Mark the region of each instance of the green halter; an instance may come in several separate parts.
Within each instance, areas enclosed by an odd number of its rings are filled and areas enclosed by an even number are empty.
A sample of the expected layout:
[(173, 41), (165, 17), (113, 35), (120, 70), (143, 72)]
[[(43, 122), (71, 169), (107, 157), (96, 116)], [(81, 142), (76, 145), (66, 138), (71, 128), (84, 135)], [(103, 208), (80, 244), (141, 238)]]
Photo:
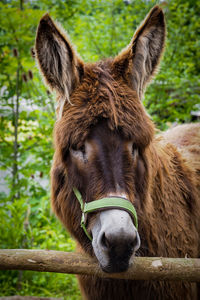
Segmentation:
[(133, 219), (135, 227), (138, 228), (138, 223), (136, 210), (131, 202), (124, 198), (118, 197), (112, 196), (114, 197), (108, 197), (93, 201), (88, 203), (84, 203), (82, 197), (81, 193), (75, 188), (73, 188), (74, 193), (80, 204), (82, 213), (81, 224), (81, 226), (88, 238), (92, 241), (92, 238), (88, 232), (86, 228), (86, 223), (85, 214), (95, 211), (99, 209), (110, 208), (120, 208), (126, 211), (130, 214)]

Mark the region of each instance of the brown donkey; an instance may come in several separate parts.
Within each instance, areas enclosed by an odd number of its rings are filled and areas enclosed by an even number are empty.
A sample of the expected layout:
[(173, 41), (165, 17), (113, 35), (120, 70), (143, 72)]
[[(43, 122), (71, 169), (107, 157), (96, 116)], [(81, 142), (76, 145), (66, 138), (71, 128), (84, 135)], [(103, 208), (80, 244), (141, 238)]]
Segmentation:
[[(46, 14), (41, 20), (38, 28), (36, 42), (36, 55), (41, 72), (48, 86), (57, 93), (59, 103), (57, 111), (58, 119), (55, 125), (55, 154), (51, 173), (52, 205), (55, 212), (67, 229), (76, 240), (79, 248), (97, 259), (104, 272), (119, 272), (127, 270), (134, 256), (199, 257), (200, 251), (200, 194), (198, 189), (200, 184), (200, 148), (198, 144), (200, 140), (200, 126), (196, 124), (179, 126), (159, 136), (154, 136), (154, 125), (144, 109), (141, 100), (146, 86), (156, 71), (164, 47), (165, 37), (165, 22), (162, 10), (155, 6), (138, 29), (130, 43), (117, 57), (92, 64), (85, 64), (76, 53), (64, 31)], [(196, 283), (180, 282), (139, 281), (106, 279), (101, 279), (95, 276), (78, 276), (83, 297), (90, 300), (171, 299), (195, 299), (199, 298)], [(88, 205), (95, 204), (95, 200), (103, 198), (104, 204), (101, 208), (87, 214), (85, 233), (80, 226), (82, 212), (78, 198)], [(138, 230), (135, 213), (124, 208), (124, 202), (129, 204), (132, 210), (137, 212), (138, 220)], [(105, 202), (111, 205), (105, 208)]]

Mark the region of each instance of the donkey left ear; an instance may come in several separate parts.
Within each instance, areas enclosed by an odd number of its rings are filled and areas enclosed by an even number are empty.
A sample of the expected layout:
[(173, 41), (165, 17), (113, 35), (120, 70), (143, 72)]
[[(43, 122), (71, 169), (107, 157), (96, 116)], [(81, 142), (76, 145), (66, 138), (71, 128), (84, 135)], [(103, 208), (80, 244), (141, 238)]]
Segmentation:
[(166, 32), (165, 25), (165, 21), (163, 12), (161, 8), (155, 5), (149, 13), (143, 22), (140, 26), (136, 31), (132, 39), (130, 44), (115, 58), (113, 63), (113, 67), (116, 73), (123, 77), (134, 90), (137, 91), (139, 98), (141, 99), (147, 84), (151, 79), (155, 72), (158, 66), (164, 47)]
[(83, 63), (76, 53), (68, 38), (61, 27), (54, 23), (48, 14), (45, 14), (40, 21), (37, 32), (35, 48), (36, 52), (36, 58), (38, 62), (39, 67), (44, 78), (46, 83), (51, 90), (55, 90), (60, 101), (60, 106), (59, 110), (62, 115), (62, 107), (67, 99), (70, 103), (70, 95), (76, 86), (79, 82), (83, 73)]

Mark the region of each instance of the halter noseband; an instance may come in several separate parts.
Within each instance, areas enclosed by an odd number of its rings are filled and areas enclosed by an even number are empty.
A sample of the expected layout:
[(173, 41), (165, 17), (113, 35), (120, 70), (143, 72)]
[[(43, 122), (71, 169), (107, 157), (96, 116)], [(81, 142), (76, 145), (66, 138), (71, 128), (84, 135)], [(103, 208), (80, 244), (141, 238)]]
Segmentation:
[(101, 209), (110, 208), (119, 208), (124, 210), (128, 212), (131, 216), (135, 225), (136, 229), (138, 228), (138, 224), (137, 215), (136, 211), (132, 203), (128, 200), (124, 198), (120, 197), (114, 197), (116, 196), (111, 197), (107, 197), (93, 201), (88, 203), (84, 203), (81, 194), (77, 188), (73, 188), (74, 193), (80, 204), (82, 213), (81, 222), (81, 226), (88, 238), (92, 241), (92, 238), (88, 232), (86, 228), (86, 221), (85, 214)]

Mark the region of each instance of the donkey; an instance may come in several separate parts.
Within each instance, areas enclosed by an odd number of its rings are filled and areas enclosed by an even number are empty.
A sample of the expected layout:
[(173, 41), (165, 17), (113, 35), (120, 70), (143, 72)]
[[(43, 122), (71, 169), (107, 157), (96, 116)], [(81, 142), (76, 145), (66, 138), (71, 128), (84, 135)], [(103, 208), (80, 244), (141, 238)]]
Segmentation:
[[(199, 190), (200, 178), (200, 128), (199, 124), (178, 126), (161, 135), (156, 135), (153, 122), (145, 111), (141, 101), (146, 86), (156, 72), (164, 47), (166, 33), (164, 15), (160, 7), (155, 6), (149, 13), (134, 35), (129, 45), (114, 59), (108, 59), (92, 64), (83, 62), (77, 54), (63, 30), (46, 14), (41, 20), (38, 28), (36, 40), (36, 56), (40, 70), (48, 87), (56, 92), (58, 101), (57, 118), (54, 131), (55, 139), (55, 152), (51, 174), (51, 188), (53, 209), (58, 217), (77, 242), (78, 249), (96, 258), (104, 272), (125, 272), (133, 261), (133, 256), (191, 257), (199, 257), (200, 251), (200, 194)], [(157, 299), (198, 299), (197, 283), (181, 282), (139, 281), (112, 279), (101, 279), (95, 276), (78, 276), (79, 282), (83, 297), (90, 300)], [(83, 206), (98, 206), (87, 215), (87, 219), (80, 224)], [(104, 205), (97, 205), (98, 199), (103, 199)]]

